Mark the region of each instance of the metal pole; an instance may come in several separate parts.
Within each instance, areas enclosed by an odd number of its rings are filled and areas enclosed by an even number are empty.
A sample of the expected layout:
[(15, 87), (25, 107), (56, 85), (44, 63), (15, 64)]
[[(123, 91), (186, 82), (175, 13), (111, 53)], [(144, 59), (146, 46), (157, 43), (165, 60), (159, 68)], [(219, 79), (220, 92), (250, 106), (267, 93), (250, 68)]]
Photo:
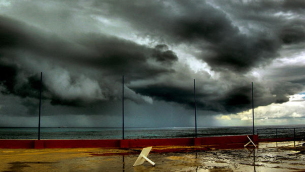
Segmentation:
[(196, 87), (195, 78), (194, 81), (194, 99), (195, 113), (195, 136), (197, 139), (197, 114), (196, 99)]
[(293, 128), (293, 142), (295, 148), (295, 128)]
[(254, 136), (254, 106), (253, 93), (253, 81), (252, 83), (252, 113), (253, 127), (253, 138)]
[(276, 137), (275, 144), (277, 148), (277, 127), (275, 130), (275, 139)]
[(123, 154), (123, 172), (125, 172), (125, 159)]
[(124, 141), (124, 74), (122, 77), (122, 137)]
[(40, 93), (39, 108), (39, 115), (38, 130), (38, 140), (40, 140), (40, 135), (41, 121), (41, 104), (42, 90), (42, 73), (41, 71), (41, 75), (40, 88)]

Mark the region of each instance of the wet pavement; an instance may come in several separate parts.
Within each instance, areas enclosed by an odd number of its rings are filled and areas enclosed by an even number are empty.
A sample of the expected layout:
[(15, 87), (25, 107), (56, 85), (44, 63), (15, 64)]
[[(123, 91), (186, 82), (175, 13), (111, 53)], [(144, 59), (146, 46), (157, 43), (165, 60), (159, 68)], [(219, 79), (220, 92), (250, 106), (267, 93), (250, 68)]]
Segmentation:
[[(223, 150), (210, 149), (205, 150), (200, 147), (154, 147), (148, 158), (156, 163), (155, 168), (146, 161), (143, 165), (134, 167), (132, 166), (140, 153), (141, 149), (115, 149), (93, 148), (52, 149), (0, 149), (0, 172), (6, 172), (52, 171), (69, 172), (80, 172), (84, 171), (97, 172), (117, 172), (121, 171), (126, 172), (159, 172), (163, 171), (192, 172), (242, 172), (246, 171), (267, 172), (285, 172), (305, 172), (305, 146), (303, 147), (301, 142), (297, 142), (295, 148), (293, 142), (282, 142), (280, 143), (260, 143), (258, 149), (247, 148), (243, 149)], [(180, 150), (175, 152), (161, 152), (166, 149), (175, 150)]]

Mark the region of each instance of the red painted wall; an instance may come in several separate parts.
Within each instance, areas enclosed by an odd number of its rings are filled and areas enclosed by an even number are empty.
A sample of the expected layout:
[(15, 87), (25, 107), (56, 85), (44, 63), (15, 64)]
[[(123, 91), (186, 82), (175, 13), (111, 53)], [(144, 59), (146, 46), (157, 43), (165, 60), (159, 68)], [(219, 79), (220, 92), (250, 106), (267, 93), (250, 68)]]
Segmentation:
[[(221, 137), (214, 137), (192, 138), (183, 138), (161, 139), (136, 139), (114, 140), (0, 140), (0, 148), (97, 148), (101, 147), (114, 148), (138, 148), (150, 146), (194, 146), (207, 145), (215, 147), (243, 147), (243, 145), (249, 142), (248, 138), (245, 136), (225, 136)], [(257, 145), (258, 141), (258, 137), (256, 134), (253, 139), (253, 140)]]
[(0, 148), (34, 148), (34, 142), (36, 141), (32, 140), (0, 140)]
[(168, 146), (172, 145), (179, 146), (189, 146), (194, 145), (194, 138), (176, 138), (172, 139), (132, 139), (126, 140), (130, 143), (127, 145), (131, 148), (141, 147), (154, 146)]
[(107, 147), (120, 147), (120, 140), (44, 140), (44, 147), (47, 148), (90, 148)]

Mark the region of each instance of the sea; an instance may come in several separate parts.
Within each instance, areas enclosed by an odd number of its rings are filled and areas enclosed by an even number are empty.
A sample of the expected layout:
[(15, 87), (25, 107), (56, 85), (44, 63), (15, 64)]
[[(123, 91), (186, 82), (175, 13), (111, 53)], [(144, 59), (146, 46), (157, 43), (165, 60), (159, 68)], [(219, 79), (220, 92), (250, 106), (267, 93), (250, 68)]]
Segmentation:
[[(183, 138), (200, 137), (224, 136), (241, 135), (253, 135), (253, 127), (245, 126), (238, 126), (234, 127), (230, 126), (231, 127), (201, 127), (197, 128), (197, 133), (195, 127), (174, 127), (152, 128), (124, 128), (124, 130), (121, 128), (107, 128), (99, 127), (101, 128), (94, 127), (90, 128), (90, 127), (81, 128), (77, 127), (44, 127), (40, 129), (40, 139), (80, 139), (78, 140), (87, 139), (122, 139), (124, 136), (124, 139), (146, 139), (169, 138)], [(300, 139), (305, 139), (305, 125), (291, 125), (289, 126), (258, 126), (254, 128), (254, 134), (258, 134), (260, 138), (277, 138), (294, 137)], [(38, 128), (28, 128), (8, 127), (0, 128), (0, 139), (37, 139), (39, 136)]]

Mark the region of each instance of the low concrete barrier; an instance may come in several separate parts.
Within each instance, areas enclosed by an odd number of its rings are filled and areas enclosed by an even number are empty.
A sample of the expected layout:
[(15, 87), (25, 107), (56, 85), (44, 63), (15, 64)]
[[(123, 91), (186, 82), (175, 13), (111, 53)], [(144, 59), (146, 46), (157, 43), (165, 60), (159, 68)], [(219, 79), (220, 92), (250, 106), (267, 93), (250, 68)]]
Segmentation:
[[(237, 148), (242, 148), (244, 144), (245, 144), (249, 141), (246, 135), (242, 136), (231, 136), (213, 137), (191, 138), (180, 138), (158, 139), (127, 139), (121, 140), (117, 139), (109, 140), (0, 140), (0, 148), (34, 148), (38, 149), (47, 148), (108, 148), (140, 148), (150, 146), (197, 146), (206, 145), (211, 147), (226, 148), (232, 147)], [(254, 134), (253, 140), (256, 145), (258, 142), (258, 136)]]

